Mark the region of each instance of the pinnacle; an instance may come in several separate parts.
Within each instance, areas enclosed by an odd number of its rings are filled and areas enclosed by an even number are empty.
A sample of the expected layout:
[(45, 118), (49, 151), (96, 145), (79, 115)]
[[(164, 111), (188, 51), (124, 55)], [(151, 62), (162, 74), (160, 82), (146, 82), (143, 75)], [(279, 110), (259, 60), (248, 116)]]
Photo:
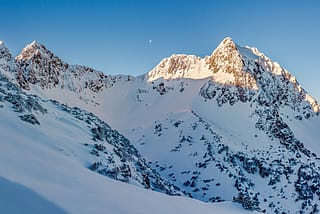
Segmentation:
[(38, 52), (43, 53), (47, 52), (46, 48), (41, 44), (34, 40), (24, 48), (23, 49), (21, 53), (16, 57), (17, 60), (28, 59)]
[(230, 37), (226, 37), (221, 41), (224, 42), (233, 42), (233, 39)]
[(235, 47), (237, 46), (236, 44), (231, 37), (227, 37), (225, 38), (221, 41), (221, 42), (218, 47), (223, 47), (227, 46), (231, 47)]
[(26, 46), (27, 47), (31, 47), (39, 49), (41, 46), (44, 46), (42, 45), (35, 40), (34, 39), (31, 43)]
[(220, 54), (219, 55), (223, 52), (227, 54), (230, 54), (231, 52), (238, 51), (238, 46), (233, 40), (231, 37), (228, 37), (224, 38), (213, 52), (212, 51), (211, 58), (214, 55)]
[(33, 40), (31, 44), (29, 45), (37, 45), (38, 44), (36, 40)]
[(5, 45), (3, 41), (0, 41), (0, 60), (1, 62), (3, 58), (6, 61), (10, 61), (12, 56), (9, 50)]
[(7, 48), (4, 43), (4, 42), (0, 40), (0, 48), (4, 49), (8, 49)]

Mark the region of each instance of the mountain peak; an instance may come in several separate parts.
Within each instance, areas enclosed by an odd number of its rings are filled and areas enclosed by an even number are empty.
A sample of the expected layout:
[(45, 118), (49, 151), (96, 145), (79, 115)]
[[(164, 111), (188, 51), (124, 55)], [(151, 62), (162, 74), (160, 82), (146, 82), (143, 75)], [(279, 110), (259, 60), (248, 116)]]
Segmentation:
[(34, 40), (23, 49), (25, 49), (29, 48), (30, 50), (30, 48), (39, 49), (44, 49), (42, 48), (46, 49), (45, 46), (35, 40)]
[(28, 60), (36, 55), (40, 55), (44, 56), (48, 55), (52, 55), (52, 53), (51, 52), (47, 50), (45, 46), (39, 43), (35, 40), (34, 40), (24, 48), (23, 49), (21, 53), (16, 57), (16, 60)]
[(68, 64), (64, 63), (61, 59), (56, 56), (43, 45), (37, 42), (38, 41), (34, 41), (21, 50), (23, 51), (16, 57), (16, 67), (18, 71), (19, 71), (17, 75), (19, 85), (23, 88), (29, 90), (30, 88), (29, 84), (39, 84), (43, 88), (51, 88), (56, 86), (60, 81), (60, 74), (66, 71)]
[(0, 50), (6, 51), (7, 53), (8, 49), (5, 45), (3, 41), (0, 41)]
[(216, 49), (226, 48), (233, 49), (233, 50), (238, 48), (236, 47), (238, 46), (233, 40), (231, 37), (227, 37), (223, 39), (220, 43)]
[(225, 44), (223, 45), (227, 44), (231, 44), (230, 43), (236, 44), (235, 43), (231, 37), (225, 37), (221, 42), (220, 44)]
[(233, 40), (231, 37), (227, 37), (223, 39), (218, 46), (213, 52), (212, 55), (216, 52), (223, 52), (230, 53), (236, 51), (238, 51), (238, 46)]
[(207, 59), (207, 63), (209, 67), (209, 71), (210, 70), (214, 73), (222, 72), (225, 73), (233, 73), (234, 71), (241, 72), (243, 66), (239, 51), (239, 49), (235, 42), (229, 37), (226, 37), (218, 46), (213, 52)]
[[(170, 79), (186, 78), (191, 79), (196, 79), (213, 78), (216, 82), (223, 83), (234, 83), (234, 75), (240, 76), (244, 75), (242, 71), (243, 66), (241, 57), (239, 51), (241, 47), (236, 44), (230, 37), (225, 37), (211, 55), (204, 58), (196, 57), (198, 56), (179, 54), (180, 55), (174, 54), (168, 58), (166, 58), (159, 63), (155, 68), (148, 73), (148, 81), (152, 81), (159, 78)], [(248, 79), (252, 79), (251, 77), (247, 77), (249, 75), (245, 75)], [(250, 82), (254, 82), (253, 80)]]
[(1, 64), (5, 63), (6, 65), (6, 62), (10, 61), (12, 58), (11, 54), (8, 48), (5, 46), (3, 41), (0, 41), (0, 64)]
[(36, 40), (34, 40), (29, 44), (32, 45), (37, 45), (38, 44)]
[(35, 40), (34, 39), (31, 43), (26, 46), (26, 48), (30, 48), (37, 49), (45, 48), (44, 45), (43, 45), (39, 43)]

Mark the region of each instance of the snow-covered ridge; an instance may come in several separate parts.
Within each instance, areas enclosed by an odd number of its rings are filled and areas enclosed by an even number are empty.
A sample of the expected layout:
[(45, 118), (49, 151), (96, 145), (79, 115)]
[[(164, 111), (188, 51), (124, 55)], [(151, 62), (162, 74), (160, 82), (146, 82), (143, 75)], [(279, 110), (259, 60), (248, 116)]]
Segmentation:
[[(270, 87), (287, 88), (288, 93), (296, 94), (298, 100), (303, 99), (308, 102), (315, 112), (320, 111), (319, 105), (302, 87), (288, 71), (262, 53), (256, 48), (242, 47), (234, 42), (231, 38), (226, 37), (210, 55), (203, 58), (194, 55), (174, 54), (168, 58), (163, 59), (157, 66), (145, 75), (144, 81), (151, 83), (157, 79), (174, 80), (190, 79), (192, 80), (211, 79), (213, 84), (221, 84), (227, 86), (241, 88), (245, 90), (257, 91), (258, 95), (264, 89), (267, 84)], [(78, 98), (87, 104), (97, 106), (101, 106), (101, 101), (95, 94), (100, 93), (121, 82), (131, 81), (136, 79), (130, 76), (111, 76), (107, 75), (102, 72), (84, 66), (74, 65), (69, 65), (51, 52), (43, 45), (34, 41), (25, 47), (20, 54), (16, 57), (14, 63), (8, 49), (2, 44), (2, 56), (0, 60), (0, 64), (7, 76), (12, 80), (14, 75), (17, 83), (24, 89), (28, 90), (32, 93), (36, 93), (40, 90), (42, 94), (52, 98), (52, 94), (56, 94), (61, 91), (76, 93)]]
[[(16, 78), (15, 82), (19, 84), (21, 88), (32, 94), (37, 94), (46, 98), (58, 100), (64, 103), (68, 103), (71, 100), (75, 101), (70, 106), (78, 106), (79, 102), (83, 102), (87, 105), (95, 107), (100, 105), (100, 101), (96, 94), (107, 88), (112, 87), (117, 81), (130, 81), (133, 77), (121, 75), (110, 76), (89, 67), (80, 65), (69, 65), (46, 48), (45, 46), (35, 41), (25, 47), (22, 51), (15, 59), (15, 67), (12, 72)], [(71, 99), (74, 95), (77, 99)], [(66, 95), (61, 97), (61, 94)]]
[(179, 79), (183, 78), (196, 79), (203, 79), (211, 76), (211, 71), (203, 69), (203, 60), (199, 57), (192, 55), (178, 54), (174, 54), (168, 58), (163, 59), (158, 65), (147, 74), (147, 81), (150, 82), (159, 78), (168, 79)]
[[(237, 44), (229, 37), (226, 37), (210, 55), (203, 58), (197, 57), (199, 56), (180, 54), (174, 54), (168, 58), (163, 59), (157, 66), (148, 73), (148, 81), (152, 81), (159, 78), (168, 79), (184, 78), (195, 79), (201, 79), (211, 77), (218, 82), (234, 82), (234, 74), (239, 75), (245, 71), (243, 60), (245, 58), (254, 62), (259, 62), (262, 60), (268, 62), (273, 62), (263, 54), (259, 52), (256, 48), (242, 47)], [(276, 63), (274, 64), (279, 66), (270, 67), (271, 72), (280, 66)], [(265, 63), (270, 66), (270, 64)], [(226, 73), (231, 75), (226, 75)], [(225, 77), (218, 77), (223, 76)]]
[[(202, 59), (196, 56), (174, 55), (162, 61), (157, 67), (147, 74), (139, 77), (121, 76), (109, 76), (84, 66), (66, 64), (67, 68), (56, 66), (55, 58), (41, 52), (16, 61), (16, 67), (11, 71), (22, 74), (19, 84), (23, 91), (37, 95), (43, 98), (53, 99), (72, 107), (82, 108), (99, 116), (104, 121), (128, 138), (155, 171), (187, 194), (197, 199), (210, 202), (235, 200), (248, 209), (264, 210), (268, 213), (310, 211), (319, 204), (318, 191), (320, 195), (320, 174), (316, 172), (320, 165), (319, 158), (320, 150), (317, 144), (319, 137), (317, 129), (320, 123), (317, 103), (307, 94), (290, 73), (255, 49), (240, 46), (227, 37), (210, 55)], [(57, 78), (58, 82), (46, 82), (49, 75)], [(90, 116), (79, 114), (85, 121), (91, 121)], [(80, 109), (72, 110), (68, 107), (63, 107), (69, 111), (79, 113)], [(98, 162), (93, 168), (102, 171)], [(304, 182), (310, 174), (311, 182)], [(27, 87), (21, 84), (23, 79)]]
[(220, 44), (213, 52), (212, 55), (202, 58), (192, 55), (177, 55), (175, 54), (170, 57), (163, 60), (153, 69), (146, 75), (149, 82), (160, 78), (167, 79), (182, 79), (180, 78), (197, 79), (212, 78), (215, 82), (223, 84), (232, 85), (248, 88), (253, 90), (257, 90), (257, 86), (253, 77), (248, 73), (243, 73), (243, 66), (241, 56), (238, 49), (238, 45), (235, 44), (231, 38), (227, 37)]
[(256, 48), (252, 48), (247, 46), (243, 47), (237, 44), (229, 37), (226, 37), (219, 45), (210, 56), (202, 58), (192, 55), (175, 54), (163, 60), (153, 69), (146, 75), (147, 82), (151, 82), (160, 79), (170, 80), (179, 79), (203, 79), (208, 78), (212, 80), (214, 84), (222, 84), (228, 86), (233, 86), (256, 91), (260, 91), (265, 84), (265, 81), (272, 81), (274, 85), (278, 85), (282, 87), (289, 87), (292, 93), (297, 93), (312, 106), (312, 109), (316, 112), (320, 111), (320, 107), (316, 100), (309, 95), (296, 80), (296, 78), (292, 75), (278, 63), (273, 61), (268, 57)]
[[(276, 91), (280, 89), (286, 91), (286, 96), (280, 95), (291, 100), (305, 100), (316, 113), (320, 110), (319, 104), (309, 95), (288, 71), (256, 49), (247, 46), (242, 47), (234, 42), (231, 38), (226, 37), (210, 55), (202, 58), (193, 55), (175, 54), (163, 60), (153, 69), (144, 76), (144, 82), (151, 84), (158, 79), (171, 80), (182, 80), (184, 79), (197, 80), (212, 79), (211, 85), (221, 85), (227, 87), (232, 87), (241, 88), (242, 94), (252, 93), (247, 91), (255, 91), (256, 96), (266, 90), (267, 84), (270, 91)], [(1, 59), (3, 62), (1, 66), (6, 72), (6, 76), (18, 83), (24, 89), (34, 94), (40, 94), (45, 97), (59, 100), (64, 103), (69, 103), (68, 96), (65, 99), (60, 97), (60, 92), (72, 96), (76, 95), (80, 101), (73, 102), (72, 106), (78, 106), (82, 101), (87, 106), (101, 107), (104, 99), (99, 95), (113, 86), (140, 79), (140, 77), (124, 76), (119, 75), (113, 76), (104, 73), (84, 66), (76, 65), (69, 65), (51, 52), (45, 46), (34, 41), (30, 44), (26, 46), (13, 62), (12, 57), (10, 62), (4, 57)], [(5, 49), (5, 54), (11, 56), (9, 50)], [(274, 92), (271, 97), (275, 96)]]
[(246, 46), (245, 49), (249, 50), (258, 57), (255, 61), (262, 65), (267, 72), (274, 75), (278, 77), (281, 77), (290, 83), (294, 91), (301, 94), (304, 98), (304, 100), (308, 102), (312, 107), (313, 111), (318, 112), (320, 111), (320, 106), (318, 102), (309, 94), (308, 94), (298, 82), (295, 76), (292, 75), (289, 71), (284, 68), (277, 62), (272, 61), (272, 60), (263, 53), (258, 50), (257, 48), (253, 47)]
[[(247, 46), (243, 47), (237, 44), (229, 37), (226, 37), (210, 55), (203, 58), (194, 55), (176, 54), (164, 59), (153, 69), (145, 75), (145, 81), (149, 83), (161, 78), (166, 80), (183, 79), (211, 79), (214, 83), (238, 87), (255, 91), (259, 90), (262, 85), (257, 73), (263, 70), (264, 76), (270, 76), (282, 77), (290, 82), (296, 92), (301, 94), (310, 104), (315, 112), (320, 110), (318, 103), (309, 95), (303, 89), (292, 75), (285, 69), (256, 49)], [(68, 88), (72, 91), (78, 91), (78, 93), (84, 93), (78, 97), (87, 97), (88, 93), (93, 98), (92, 93), (100, 92), (115, 85), (119, 81), (132, 80), (135, 78), (128, 76), (109, 76), (99, 71), (84, 66), (74, 65), (69, 65), (51, 52), (43, 45), (33, 41), (31, 44), (27, 45), (15, 59), (15, 68), (17, 81), (22, 88), (33, 91), (40, 87), (44, 89)], [(95, 99), (91, 99), (89, 102), (99, 105), (99, 100)], [(9, 69), (8, 63), (3, 63), (2, 67)], [(6, 48), (6, 53), (10, 53)]]

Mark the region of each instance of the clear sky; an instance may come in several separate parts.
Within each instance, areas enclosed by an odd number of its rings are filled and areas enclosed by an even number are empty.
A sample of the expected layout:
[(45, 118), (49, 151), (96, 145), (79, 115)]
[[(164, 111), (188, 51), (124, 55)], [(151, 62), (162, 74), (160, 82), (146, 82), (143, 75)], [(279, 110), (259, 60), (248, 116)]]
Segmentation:
[(145, 73), (151, 69), (163, 58), (176, 53), (194, 54), (202, 57), (211, 53), (224, 37), (229, 36), (240, 45), (247, 45), (256, 47), (272, 59), (288, 69), (311, 95), (320, 101), (320, 0), (229, 0), (93, 0), (0, 0), (0, 37), (13, 54), (17, 55), (25, 45), (35, 40), (43, 44), (61, 58), (69, 63), (86, 65), (97, 69), (109, 74), (128, 74), (137, 75)]

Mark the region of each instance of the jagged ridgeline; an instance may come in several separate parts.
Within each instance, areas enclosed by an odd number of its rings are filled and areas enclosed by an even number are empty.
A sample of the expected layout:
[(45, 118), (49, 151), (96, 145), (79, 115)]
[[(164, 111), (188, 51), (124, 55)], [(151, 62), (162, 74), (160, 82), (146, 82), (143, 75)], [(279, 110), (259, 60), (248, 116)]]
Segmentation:
[[(203, 58), (191, 55), (176, 54), (164, 59), (149, 72), (137, 77), (122, 75), (109, 75), (84, 66), (70, 65), (56, 56), (44, 46), (35, 42), (31, 43), (14, 59), (2, 43), (0, 64), (2, 73), (18, 86), (23, 93), (33, 94), (45, 99), (57, 100), (50, 104), (72, 115), (81, 123), (87, 124), (91, 142), (82, 145), (95, 160), (87, 166), (91, 169), (116, 179), (131, 183), (131, 179), (136, 180), (142, 186), (171, 194), (177, 194), (179, 189), (188, 196), (207, 202), (232, 201), (240, 203), (247, 209), (273, 213), (319, 213), (320, 182), (319, 167), (320, 148), (318, 142), (320, 135), (318, 130), (320, 126), (319, 105), (303, 88), (291, 73), (254, 48), (238, 46), (231, 38), (225, 38), (210, 55)], [(19, 118), (24, 121), (32, 121), (36, 128), (42, 122), (32, 109)]]

